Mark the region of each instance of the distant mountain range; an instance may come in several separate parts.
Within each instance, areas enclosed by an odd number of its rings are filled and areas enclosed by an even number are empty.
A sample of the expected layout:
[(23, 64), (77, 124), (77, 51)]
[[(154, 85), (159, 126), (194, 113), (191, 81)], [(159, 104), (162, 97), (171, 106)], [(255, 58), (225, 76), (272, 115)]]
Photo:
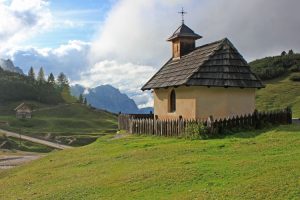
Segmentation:
[(103, 85), (93, 88), (86, 88), (81, 85), (77, 84), (71, 87), (71, 94), (76, 97), (79, 97), (80, 93), (81, 94), (86, 98), (88, 103), (92, 105), (93, 107), (106, 110), (115, 113), (123, 112), (121, 113), (148, 114), (151, 110), (153, 113), (153, 108), (150, 107), (146, 108), (139, 109), (134, 101), (135, 100), (130, 99), (127, 95), (122, 93), (116, 88), (110, 85)]
[(0, 59), (0, 66), (3, 70), (13, 72), (19, 73), (20, 74), (24, 74), (22, 70), (23, 69), (21, 69), (18, 67), (14, 66), (13, 62), (9, 59), (5, 60), (6, 59)]

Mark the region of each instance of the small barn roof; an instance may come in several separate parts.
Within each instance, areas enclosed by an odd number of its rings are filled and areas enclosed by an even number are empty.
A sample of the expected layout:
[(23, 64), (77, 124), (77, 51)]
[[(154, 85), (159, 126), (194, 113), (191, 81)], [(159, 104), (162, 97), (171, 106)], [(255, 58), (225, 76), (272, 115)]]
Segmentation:
[(183, 38), (183, 37), (188, 38), (199, 39), (203, 37), (199, 35), (195, 33), (193, 33), (195, 32), (183, 23), (173, 34), (167, 41), (171, 41), (177, 38)]
[(185, 85), (188, 86), (197, 86), (220, 87), (258, 88), (263, 88), (264, 86), (260, 79), (252, 72), (248, 64), (229, 40), (227, 38), (198, 47), (193, 51), (179, 59), (171, 59), (146, 83), (142, 88), (142, 90), (146, 90), (160, 88), (173, 87)]
[(23, 102), (24, 103), (22, 103), (15, 108), (14, 110), (16, 111), (23, 108), (24, 107), (28, 108), (29, 110), (30, 108), (27, 104)]

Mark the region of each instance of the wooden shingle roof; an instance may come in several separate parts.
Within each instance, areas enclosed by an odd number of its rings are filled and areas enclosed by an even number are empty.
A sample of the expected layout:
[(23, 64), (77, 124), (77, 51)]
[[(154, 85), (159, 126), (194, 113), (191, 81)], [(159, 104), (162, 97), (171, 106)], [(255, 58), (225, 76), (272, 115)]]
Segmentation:
[(171, 41), (177, 38), (188, 38), (199, 39), (203, 37), (197, 34), (191, 29), (186, 25), (183, 23), (173, 34), (167, 41)]
[(142, 88), (142, 90), (147, 90), (159, 88), (173, 87), (185, 85), (188, 86), (197, 86), (220, 87), (258, 88), (263, 88), (264, 86), (260, 79), (250, 70), (250, 67), (241, 55), (227, 38), (198, 47), (193, 51), (179, 59), (171, 59), (146, 83)]

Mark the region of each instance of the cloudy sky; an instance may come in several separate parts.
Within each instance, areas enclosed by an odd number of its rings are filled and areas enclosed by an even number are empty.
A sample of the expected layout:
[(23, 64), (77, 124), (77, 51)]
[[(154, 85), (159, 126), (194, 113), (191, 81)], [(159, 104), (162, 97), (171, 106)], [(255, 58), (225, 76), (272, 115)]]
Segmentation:
[(294, 51), (300, 51), (300, 17), (299, 13), (300, 0), (254, 0), (248, 1), (232, 0), (97, 0), (0, 0), (0, 58), (9, 58), (26, 73), (31, 65), (37, 70), (43, 65), (47, 73), (54, 73), (65, 72), (73, 83), (79, 83), (89, 87), (93, 87), (103, 84), (111, 84), (134, 99), (140, 107), (152, 105), (151, 93), (141, 93), (140, 88), (168, 59), (171, 55), (170, 44), (165, 41), (181, 23), (181, 16), (177, 13), (183, 6), (188, 13), (185, 18), (186, 24), (203, 37), (196, 45), (200, 45), (227, 37), (232, 41), (248, 61), (267, 56), (278, 54), (284, 50), (294, 49)]

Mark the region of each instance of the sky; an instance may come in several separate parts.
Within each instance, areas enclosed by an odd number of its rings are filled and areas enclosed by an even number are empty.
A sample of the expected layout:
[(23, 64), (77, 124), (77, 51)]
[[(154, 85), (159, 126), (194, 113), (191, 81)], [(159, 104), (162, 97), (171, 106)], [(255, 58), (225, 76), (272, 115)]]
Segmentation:
[(60, 72), (66, 73), (72, 84), (78, 83), (88, 87), (93, 87), (105, 84), (110, 84), (118, 88), (135, 100), (139, 107), (153, 106), (153, 100), (150, 92), (142, 92), (140, 89), (171, 56), (171, 45), (165, 40), (181, 25), (181, 17), (178, 13), (183, 6), (186, 11), (185, 24), (204, 37), (196, 43), (201, 45), (228, 37), (246, 60), (250, 61), (267, 56), (277, 55), (290, 49), (300, 52), (300, 16), (298, 12), (300, 5), (300, 0), (253, 0), (249, 1), (233, 0), (98, 0), (0, 0), (0, 58), (10, 59), (26, 73), (32, 65), (36, 71), (42, 66), (48, 75), (51, 71), (56, 75)]

